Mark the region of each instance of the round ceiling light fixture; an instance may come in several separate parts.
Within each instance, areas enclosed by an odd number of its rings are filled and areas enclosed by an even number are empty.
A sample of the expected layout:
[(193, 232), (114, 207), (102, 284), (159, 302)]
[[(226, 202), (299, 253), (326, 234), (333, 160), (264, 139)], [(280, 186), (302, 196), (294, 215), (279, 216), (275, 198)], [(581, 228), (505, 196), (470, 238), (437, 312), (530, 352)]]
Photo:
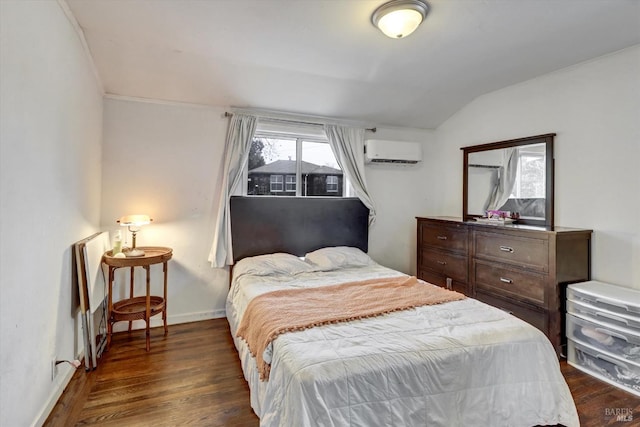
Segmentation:
[(375, 10), (371, 18), (373, 25), (380, 29), (384, 34), (391, 38), (402, 38), (407, 36), (414, 32), (424, 19), (429, 11), (429, 6), (425, 1), (419, 0), (392, 0), (382, 5)]

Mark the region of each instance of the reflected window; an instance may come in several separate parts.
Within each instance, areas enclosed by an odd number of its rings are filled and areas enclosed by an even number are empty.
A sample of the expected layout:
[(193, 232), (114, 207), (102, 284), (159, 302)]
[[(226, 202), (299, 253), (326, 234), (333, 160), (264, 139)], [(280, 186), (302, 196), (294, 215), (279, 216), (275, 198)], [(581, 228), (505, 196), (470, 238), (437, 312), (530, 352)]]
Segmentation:
[(544, 153), (527, 151), (520, 149), (518, 155), (518, 166), (517, 177), (512, 191), (511, 198), (545, 198), (546, 179), (545, 172), (545, 157)]

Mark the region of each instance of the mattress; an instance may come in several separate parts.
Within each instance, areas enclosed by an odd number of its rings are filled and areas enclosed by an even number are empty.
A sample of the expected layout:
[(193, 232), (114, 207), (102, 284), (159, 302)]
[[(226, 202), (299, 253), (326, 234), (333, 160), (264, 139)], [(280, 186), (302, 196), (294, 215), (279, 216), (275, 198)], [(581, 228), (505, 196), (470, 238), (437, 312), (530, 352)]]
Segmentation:
[(283, 273), (234, 275), (226, 306), (228, 321), (250, 391), (251, 406), (260, 419), (260, 426), (490, 426), (579, 425), (576, 409), (568, 387), (561, 373), (557, 357), (548, 339), (537, 329), (509, 314), (471, 298), (437, 305), (425, 306), (345, 323), (326, 325), (279, 335), (265, 351), (265, 359), (272, 364), (268, 381), (260, 381), (255, 361), (243, 339), (236, 337), (236, 331), (249, 301), (256, 296), (278, 289), (324, 286), (367, 279), (399, 276), (399, 272), (374, 263), (366, 266), (325, 271), (305, 271), (294, 274)]

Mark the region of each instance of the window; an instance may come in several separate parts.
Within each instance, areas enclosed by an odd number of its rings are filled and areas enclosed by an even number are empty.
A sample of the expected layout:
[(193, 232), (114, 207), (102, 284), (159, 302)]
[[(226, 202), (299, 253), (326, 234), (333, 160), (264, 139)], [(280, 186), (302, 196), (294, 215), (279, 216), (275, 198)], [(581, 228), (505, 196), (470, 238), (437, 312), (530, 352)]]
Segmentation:
[(329, 175), (326, 180), (327, 192), (337, 192), (338, 190), (338, 178), (337, 176)]
[(546, 180), (545, 171), (545, 158), (544, 147), (541, 143), (542, 146), (540, 150), (536, 150), (537, 145), (527, 147), (527, 151), (520, 149), (518, 153), (517, 178), (510, 198), (526, 199), (529, 198), (545, 198), (545, 184)]
[(281, 175), (270, 175), (270, 191), (273, 192), (282, 192), (283, 190), (283, 176)]
[(295, 192), (296, 190), (296, 176), (294, 175), (287, 175), (286, 178), (286, 192)]
[(316, 126), (312, 128), (297, 126), (292, 131), (292, 126), (269, 123), (262, 123), (258, 127), (251, 146), (246, 175), (246, 195), (311, 196), (320, 196), (343, 197), (350, 189), (321, 128)]

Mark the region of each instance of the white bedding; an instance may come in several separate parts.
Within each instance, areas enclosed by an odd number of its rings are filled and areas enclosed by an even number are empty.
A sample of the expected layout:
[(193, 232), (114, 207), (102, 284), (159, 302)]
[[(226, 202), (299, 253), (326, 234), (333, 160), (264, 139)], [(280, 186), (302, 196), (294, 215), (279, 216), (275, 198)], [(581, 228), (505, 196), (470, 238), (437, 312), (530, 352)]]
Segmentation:
[(266, 351), (271, 370), (268, 382), (259, 380), (254, 358), (250, 355), (246, 343), (234, 335), (247, 304), (255, 296), (278, 289), (321, 286), (372, 278), (398, 276), (398, 272), (376, 265), (323, 272), (305, 272), (293, 275), (258, 276), (246, 274), (234, 279), (227, 300), (227, 317), (251, 392), (251, 406), (260, 418), (260, 426), (302, 427), (307, 426), (525, 426), (561, 424), (570, 427), (579, 425), (576, 409), (568, 387), (561, 373), (556, 355), (549, 341), (540, 331), (515, 317), (473, 299), (423, 307), (341, 324), (328, 325), (280, 335)]

